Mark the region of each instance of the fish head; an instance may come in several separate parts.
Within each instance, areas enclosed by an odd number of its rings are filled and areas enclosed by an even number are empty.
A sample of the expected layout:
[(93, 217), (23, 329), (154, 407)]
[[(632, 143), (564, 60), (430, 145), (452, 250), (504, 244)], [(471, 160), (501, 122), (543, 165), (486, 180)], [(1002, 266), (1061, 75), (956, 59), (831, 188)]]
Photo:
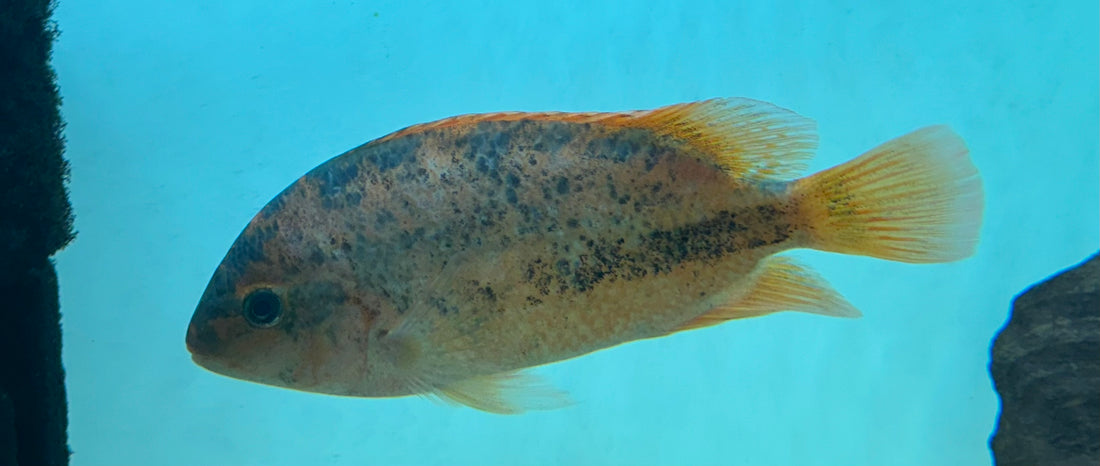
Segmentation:
[(301, 222), (303, 228), (296, 228), (291, 220), (266, 217), (261, 212), (239, 236), (213, 274), (190, 321), (185, 342), (195, 364), (213, 372), (238, 379), (305, 391), (338, 394), (361, 392), (368, 379), (366, 337), (376, 312), (357, 297), (347, 264), (325, 247), (329, 241), (310, 240), (320, 235), (309, 234), (309, 222)]

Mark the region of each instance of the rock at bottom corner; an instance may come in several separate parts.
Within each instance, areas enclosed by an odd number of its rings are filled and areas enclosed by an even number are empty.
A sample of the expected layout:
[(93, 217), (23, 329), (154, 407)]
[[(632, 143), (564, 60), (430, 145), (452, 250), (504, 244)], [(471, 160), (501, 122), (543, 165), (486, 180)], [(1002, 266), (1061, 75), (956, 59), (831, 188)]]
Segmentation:
[(1100, 465), (1100, 258), (1094, 255), (1088, 260), (1028, 289), (1014, 300), (1011, 317), (994, 341), (990, 369), (1002, 406), (997, 428), (990, 442), (997, 466), (1050, 465), (1071, 466)]

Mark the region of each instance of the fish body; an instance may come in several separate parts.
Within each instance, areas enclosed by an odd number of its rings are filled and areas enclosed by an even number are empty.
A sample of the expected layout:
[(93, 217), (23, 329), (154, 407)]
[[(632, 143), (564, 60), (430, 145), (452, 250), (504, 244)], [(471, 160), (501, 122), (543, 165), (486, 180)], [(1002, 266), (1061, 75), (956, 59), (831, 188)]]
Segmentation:
[(267, 204), (241, 233), (212, 277), (188, 328), (187, 343), (196, 363), (220, 374), (299, 390), (360, 397), (431, 395), (499, 414), (562, 406), (568, 398), (519, 371), (633, 341), (787, 309), (852, 318), (860, 313), (810, 270), (777, 253), (801, 247), (912, 262), (944, 262), (969, 256), (976, 242), (981, 213), (981, 185), (963, 142), (946, 127), (930, 127), (892, 141), (847, 164), (805, 178), (793, 179), (817, 145), (814, 122), (781, 108), (748, 99), (718, 99), (643, 111), (612, 113), (503, 113), (461, 116), (407, 128), (344, 153), (311, 170)]

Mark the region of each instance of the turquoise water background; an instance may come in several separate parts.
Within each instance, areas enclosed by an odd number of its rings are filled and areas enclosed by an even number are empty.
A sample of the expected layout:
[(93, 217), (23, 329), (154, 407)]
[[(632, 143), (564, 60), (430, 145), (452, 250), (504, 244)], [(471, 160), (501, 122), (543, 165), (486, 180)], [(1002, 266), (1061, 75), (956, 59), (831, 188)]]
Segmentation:
[[(1098, 173), (1098, 6), (1096, 1), (754, 2), (626, 2), (208, 1), (61, 1), (55, 13), (61, 33), (54, 55), (63, 101), (78, 239), (58, 255), (74, 465), (988, 465), (993, 461), (986, 445), (1000, 406), (987, 371), (990, 341), (1006, 320), (1013, 294), (1096, 251), (1100, 237)], [(185, 328), (210, 275), (240, 230), (260, 207), (308, 169), (350, 148), (408, 125), (462, 113), (514, 110), (608, 111), (646, 108), (719, 96), (746, 96), (779, 104), (818, 121), (821, 140), (813, 171), (844, 162), (873, 146), (921, 126), (946, 122), (966, 139), (985, 182), (986, 212), (980, 248), (972, 259), (947, 265), (912, 265), (808, 251), (787, 253), (813, 266), (865, 314), (858, 321), (787, 313), (630, 344), (536, 370), (579, 402), (569, 409), (502, 417), (419, 399), (349, 399), (302, 393), (223, 378), (194, 366), (184, 346)]]

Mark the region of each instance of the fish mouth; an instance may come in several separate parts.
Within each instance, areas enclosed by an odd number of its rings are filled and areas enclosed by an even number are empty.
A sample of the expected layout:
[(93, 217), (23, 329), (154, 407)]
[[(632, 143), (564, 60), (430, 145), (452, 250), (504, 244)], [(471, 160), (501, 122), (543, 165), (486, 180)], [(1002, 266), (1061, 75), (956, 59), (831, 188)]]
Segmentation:
[(192, 354), (192, 360), (197, 362), (199, 358), (211, 355), (215, 353), (217, 339), (212, 329), (205, 326), (201, 330), (195, 324), (189, 325), (185, 341), (187, 349)]
[(190, 353), (191, 359), (193, 363), (203, 369), (216, 374), (223, 374), (224, 370), (215, 355), (204, 351), (201, 347), (196, 347), (188, 337), (187, 348)]
[(186, 346), (191, 358), (192, 362), (202, 368), (207, 368), (211, 359), (197, 348), (191, 337), (191, 331), (189, 331), (186, 343)]
[(233, 361), (226, 361), (225, 356), (226, 349), (224, 344), (218, 337), (217, 333), (213, 327), (207, 323), (191, 324), (188, 328), (185, 342), (193, 363), (206, 370), (213, 373), (232, 377), (237, 366)]

